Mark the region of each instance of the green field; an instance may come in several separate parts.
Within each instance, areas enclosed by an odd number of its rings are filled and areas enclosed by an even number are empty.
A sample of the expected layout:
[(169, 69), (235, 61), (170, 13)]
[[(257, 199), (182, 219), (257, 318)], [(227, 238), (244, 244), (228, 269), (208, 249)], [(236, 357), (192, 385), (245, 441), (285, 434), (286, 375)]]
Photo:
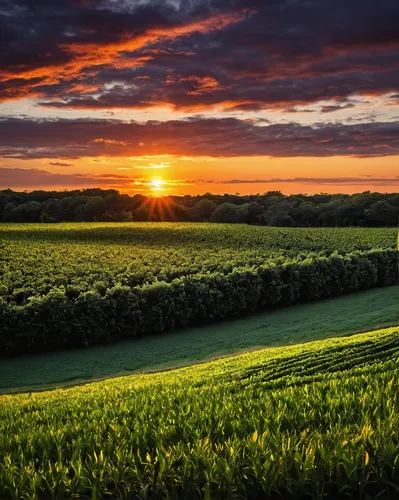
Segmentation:
[(365, 334), (292, 346), (267, 349), (195, 366), (162, 373), (130, 376), (68, 389), (11, 396), (0, 396), (0, 498), (208, 498), (293, 498), (298, 499), (341, 498), (397, 498), (399, 482), (398, 462), (399, 452), (399, 329), (391, 328)]
[(40, 297), (59, 287), (76, 287), (76, 293), (82, 293), (102, 284), (107, 290), (117, 285), (139, 286), (160, 281), (170, 282), (182, 276), (215, 273), (226, 275), (239, 268), (255, 268), (261, 265), (306, 259), (309, 254), (328, 256), (335, 252), (343, 254), (354, 251), (397, 248), (397, 228), (280, 228), (225, 224), (191, 223), (118, 223), (4, 224), (0, 225), (1, 262), (4, 270), (0, 276), (0, 289), (5, 300), (17, 305), (28, 303), (30, 297)]
[(115, 224), (0, 224), (0, 322), (1, 326), (0, 351), (9, 356), (19, 354), (87, 346), (154, 334), (246, 315), (265, 310), (398, 283), (396, 237), (395, 228), (276, 228), (236, 225), (168, 223), (154, 224), (141, 223)]
[(145, 371), (162, 369), (196, 363), (215, 357), (228, 355), (250, 349), (300, 343), (364, 331), (384, 326), (399, 325), (399, 286), (392, 286), (307, 304), (302, 304), (291, 307), (254, 315), (248, 317), (195, 328), (101, 346), (11, 358), (1, 360), (0, 392), (41, 389), (47, 387), (75, 384), (85, 380), (109, 377), (135, 371)]
[[(294, 229), (202, 224), (62, 224), (54, 225), (0, 224), (0, 350), (10, 358), (1, 358), (0, 395), (0, 499), (52, 499), (243, 498), (276, 499), (396, 498), (399, 492), (399, 308), (396, 229)], [(85, 349), (72, 347), (102, 344)]]

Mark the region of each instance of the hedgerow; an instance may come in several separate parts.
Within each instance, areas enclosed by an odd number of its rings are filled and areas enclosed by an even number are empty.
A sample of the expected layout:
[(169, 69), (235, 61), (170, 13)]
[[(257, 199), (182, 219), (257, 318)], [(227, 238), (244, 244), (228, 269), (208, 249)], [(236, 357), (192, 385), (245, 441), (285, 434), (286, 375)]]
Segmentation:
[(329, 256), (313, 256), (303, 259), (292, 259), (282, 263), (237, 268), (226, 274), (215, 272), (182, 276), (169, 282), (161, 281), (133, 286), (118, 284), (110, 288), (99, 285), (81, 293), (77, 289), (61, 286), (42, 296), (33, 296), (23, 305), (8, 303), (0, 297), (0, 351), (6, 355), (54, 349), (84, 346), (157, 333), (177, 328), (246, 315), (264, 309), (291, 305), (296, 303), (331, 297), (379, 286), (387, 286), (398, 282), (398, 254), (396, 250), (371, 250), (353, 252), (343, 255), (334, 253)]

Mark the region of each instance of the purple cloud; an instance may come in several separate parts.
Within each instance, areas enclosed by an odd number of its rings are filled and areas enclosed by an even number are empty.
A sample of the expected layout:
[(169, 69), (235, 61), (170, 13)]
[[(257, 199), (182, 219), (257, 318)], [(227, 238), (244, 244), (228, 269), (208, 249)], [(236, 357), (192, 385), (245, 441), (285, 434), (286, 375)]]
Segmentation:
[(399, 155), (399, 122), (382, 122), (351, 124), (331, 123), (308, 126), (293, 123), (261, 125), (258, 121), (243, 120), (232, 118), (192, 118), (185, 120), (177, 120), (165, 122), (149, 121), (145, 123), (109, 120), (40, 120), (8, 118), (0, 119), (0, 157), (22, 159), (46, 158), (135, 156), (168, 154), (172, 155), (226, 157), (245, 156), (295, 157), (303, 156), (316, 157), (341, 156), (366, 157)]

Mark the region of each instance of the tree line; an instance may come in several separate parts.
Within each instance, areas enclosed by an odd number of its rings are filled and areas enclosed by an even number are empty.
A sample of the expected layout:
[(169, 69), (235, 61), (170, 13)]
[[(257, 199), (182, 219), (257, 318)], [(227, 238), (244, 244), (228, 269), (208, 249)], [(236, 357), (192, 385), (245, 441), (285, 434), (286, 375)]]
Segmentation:
[(297, 227), (310, 227), (361, 226), (369, 227), (388, 226), (397, 226), (399, 217), (399, 193), (390, 193), (366, 192), (349, 195), (343, 194), (285, 195), (278, 191), (270, 191), (266, 193), (244, 196), (233, 194), (218, 195), (207, 193), (203, 195), (167, 196), (156, 198), (152, 196), (122, 194), (113, 189), (107, 190), (95, 188), (69, 191), (47, 191), (17, 192), (9, 189), (0, 191), (0, 220), (4, 222), (33, 222), (52, 223), (64, 221), (93, 222), (163, 221), (241, 223), (274, 226)]

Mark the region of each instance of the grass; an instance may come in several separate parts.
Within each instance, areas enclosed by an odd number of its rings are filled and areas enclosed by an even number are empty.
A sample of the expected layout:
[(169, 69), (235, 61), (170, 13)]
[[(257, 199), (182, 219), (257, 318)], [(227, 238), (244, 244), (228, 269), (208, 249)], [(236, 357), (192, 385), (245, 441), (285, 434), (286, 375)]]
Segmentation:
[(0, 396), (0, 499), (106, 498), (126, 500), (156, 498), (224, 499), (231, 498), (311, 500), (347, 498), (356, 499), (397, 498), (399, 479), (398, 459), (399, 403), (399, 327), (350, 336), (262, 350), (162, 373), (133, 375), (72, 388), (37, 393)]
[(214, 358), (253, 349), (301, 343), (375, 329), (380, 327), (399, 324), (399, 285), (386, 288), (377, 289), (314, 303), (298, 305), (249, 317), (196, 328), (191, 328), (171, 333), (108, 345), (93, 347), (86, 350), (73, 350), (1, 360), (0, 393), (37, 390), (66, 385), (73, 385), (87, 381), (106, 378), (129, 373), (164, 369), (198, 363)]

